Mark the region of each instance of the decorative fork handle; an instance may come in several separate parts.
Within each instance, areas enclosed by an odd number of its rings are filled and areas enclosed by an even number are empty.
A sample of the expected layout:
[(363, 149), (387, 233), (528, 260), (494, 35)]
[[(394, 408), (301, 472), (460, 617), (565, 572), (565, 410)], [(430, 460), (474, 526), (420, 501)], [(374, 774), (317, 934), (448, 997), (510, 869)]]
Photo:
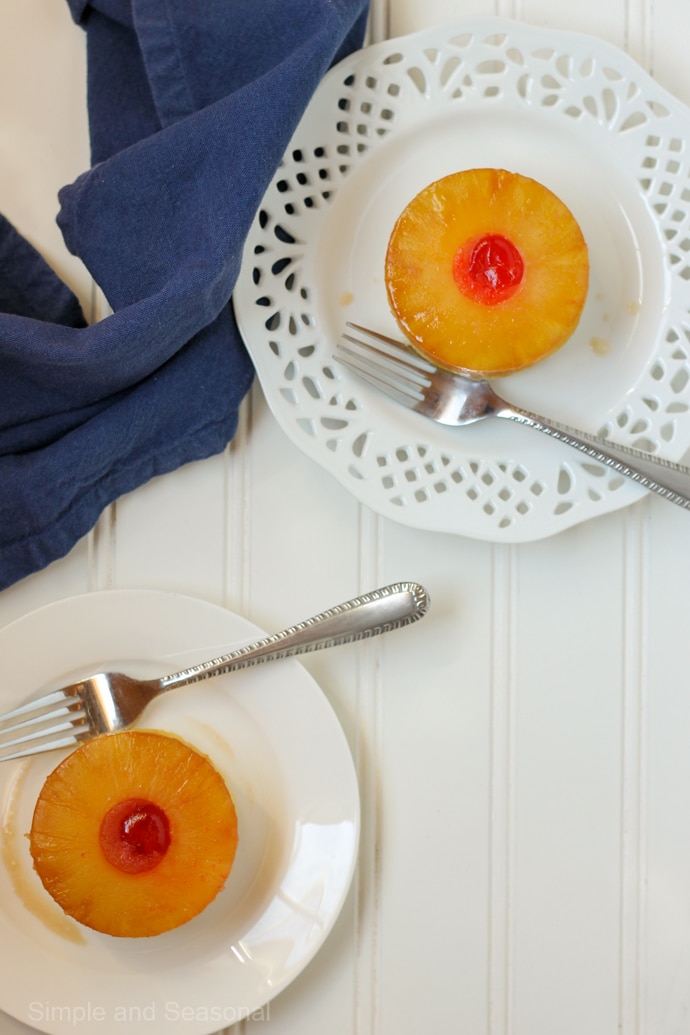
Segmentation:
[(585, 453), (594, 460), (606, 465), (649, 490), (686, 509), (690, 509), (690, 468), (645, 453), (632, 447), (620, 445), (522, 409), (512, 404), (507, 404), (495, 410), (495, 416), (527, 425)]
[(161, 691), (171, 689), (211, 677), (272, 660), (314, 651), (374, 636), (415, 622), (425, 614), (429, 606), (429, 596), (423, 586), (413, 582), (402, 582), (389, 585), (343, 603), (294, 626), (209, 661), (161, 678), (159, 682)]

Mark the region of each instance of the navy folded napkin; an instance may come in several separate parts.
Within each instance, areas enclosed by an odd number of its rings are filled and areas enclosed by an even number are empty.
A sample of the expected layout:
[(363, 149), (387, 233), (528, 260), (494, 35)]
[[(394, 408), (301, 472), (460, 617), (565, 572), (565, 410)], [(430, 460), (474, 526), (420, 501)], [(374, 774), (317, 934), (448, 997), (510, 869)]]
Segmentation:
[(68, 248), (81, 258), (106, 297), (113, 314), (88, 327), (75, 296), (7, 220), (0, 216), (0, 589), (63, 556), (92, 527), (107, 504), (151, 478), (222, 450), (235, 433), (239, 406), (252, 381), (253, 370), (234, 321), (230, 299), (239, 268), (243, 243), (260, 201), (311, 96), (328, 67), (362, 44), (368, 0), (68, 0), (73, 18), (87, 33), (88, 102), (92, 167), (60, 192), (59, 225)]

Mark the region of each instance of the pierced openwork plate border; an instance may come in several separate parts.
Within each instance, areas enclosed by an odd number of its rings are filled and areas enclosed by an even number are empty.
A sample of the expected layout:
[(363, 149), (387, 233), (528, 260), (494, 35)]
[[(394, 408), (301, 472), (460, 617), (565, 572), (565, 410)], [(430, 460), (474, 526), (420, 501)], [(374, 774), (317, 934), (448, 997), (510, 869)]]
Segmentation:
[(580, 222), (590, 249), (591, 275), (588, 303), (576, 333), (558, 353), (529, 371), (503, 379), (499, 389), (508, 398), (537, 412), (678, 461), (690, 447), (690, 176), (686, 141), (690, 140), (690, 112), (621, 51), (599, 40), (498, 19), (458, 21), (357, 52), (333, 69), (320, 85), (264, 198), (248, 239), (234, 300), (238, 321), (272, 412), (291, 439), (375, 511), (412, 526), (507, 543), (537, 539), (639, 499), (643, 490), (580, 454), (533, 431), (493, 419), (464, 429), (446, 429), (400, 408), (359, 381), (334, 359), (333, 347), (348, 318), (393, 335), (398, 331), (386, 304), (382, 259), (398, 211), (428, 182), (455, 169), (488, 165), (512, 169), (541, 180), (564, 199)]

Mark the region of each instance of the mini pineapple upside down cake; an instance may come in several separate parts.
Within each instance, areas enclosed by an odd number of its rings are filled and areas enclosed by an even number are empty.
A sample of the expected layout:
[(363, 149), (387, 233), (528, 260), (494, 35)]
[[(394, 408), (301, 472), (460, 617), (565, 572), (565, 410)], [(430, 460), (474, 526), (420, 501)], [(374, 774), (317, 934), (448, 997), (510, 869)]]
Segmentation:
[(545, 186), (523, 175), (499, 169), (485, 168), (455, 172), (430, 184), (412, 199), (397, 219), (389, 240), (385, 263), (385, 280), (391, 310), (413, 346), (434, 364), (474, 376), (490, 377), (519, 371), (550, 355), (568, 340), (578, 324), (587, 296), (589, 276), (588, 249), (579, 225), (567, 206)]
[(238, 842), (236, 807), (223, 779), (208, 759), (175, 736), (147, 730), (133, 730), (101, 736), (78, 747), (49, 774), (37, 799), (29, 838), (34, 867), (45, 888), (66, 914), (93, 930), (119, 937), (150, 937), (185, 924), (209, 905), (224, 885), (232, 867)]

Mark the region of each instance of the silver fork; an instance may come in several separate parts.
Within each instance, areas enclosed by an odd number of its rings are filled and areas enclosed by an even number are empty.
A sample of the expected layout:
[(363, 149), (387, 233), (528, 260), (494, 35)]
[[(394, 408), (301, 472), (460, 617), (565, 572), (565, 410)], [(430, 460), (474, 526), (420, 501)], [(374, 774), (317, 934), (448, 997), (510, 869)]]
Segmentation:
[(461, 426), (489, 417), (503, 418), (531, 427), (575, 448), (679, 506), (690, 509), (690, 468), (639, 450), (603, 439), (511, 404), (497, 394), (487, 381), (468, 377), (435, 367), (400, 341), (353, 323), (347, 323), (349, 330), (343, 333), (336, 347), (337, 358), (370, 384), (406, 407), (444, 425)]
[(265, 662), (318, 650), (367, 638), (405, 626), (422, 618), (429, 608), (429, 594), (419, 583), (399, 582), (375, 590), (334, 607), (287, 629), (208, 661), (158, 679), (139, 680), (120, 673), (99, 673), (28, 702), (0, 717), (0, 762), (69, 746), (102, 734), (122, 730), (134, 724), (150, 702), (164, 692), (208, 678)]

